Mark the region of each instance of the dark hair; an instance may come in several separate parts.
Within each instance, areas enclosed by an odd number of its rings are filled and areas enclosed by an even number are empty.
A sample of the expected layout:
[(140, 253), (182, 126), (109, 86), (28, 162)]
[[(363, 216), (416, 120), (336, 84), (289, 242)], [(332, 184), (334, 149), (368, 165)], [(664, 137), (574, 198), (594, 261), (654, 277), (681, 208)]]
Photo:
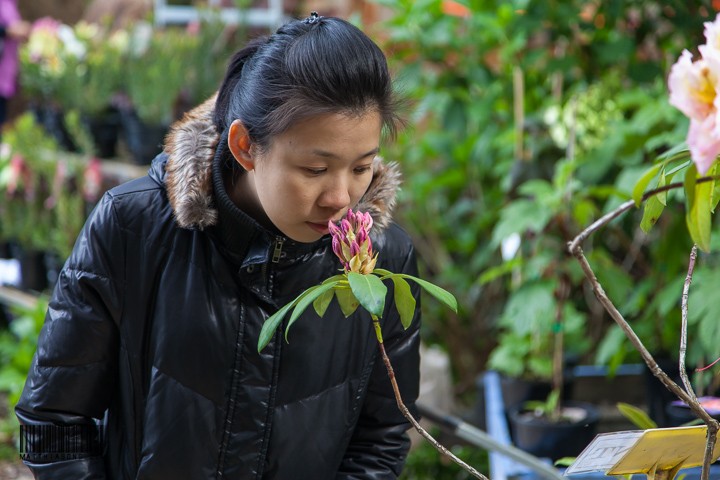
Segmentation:
[(280, 27), (272, 36), (255, 39), (235, 54), (230, 62), (216, 101), (214, 124), (221, 133), (236, 119), (240, 119), (248, 130), (251, 140), (261, 148), (267, 147), (271, 137), (285, 131), (297, 121), (317, 114), (341, 112), (360, 115), (372, 107), (380, 113), (386, 132), (394, 136), (399, 123), (391, 78), (385, 56), (376, 44), (355, 26), (341, 19), (314, 15), (305, 20), (297, 20)]

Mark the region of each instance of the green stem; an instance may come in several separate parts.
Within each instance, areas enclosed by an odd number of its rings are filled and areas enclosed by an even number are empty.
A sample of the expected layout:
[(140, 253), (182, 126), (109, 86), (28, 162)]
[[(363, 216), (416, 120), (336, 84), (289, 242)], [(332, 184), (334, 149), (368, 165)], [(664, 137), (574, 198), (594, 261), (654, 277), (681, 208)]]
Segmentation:
[(456, 456), (441, 444), (424, 429), (412, 415), (403, 402), (394, 372), (388, 356), (385, 350), (380, 326), (379, 317), (372, 315), (373, 323), (378, 341), (380, 352), (390, 379), (393, 389), (397, 405), (404, 417), (411, 423), (418, 433), (432, 444), (438, 451), (447, 456), (467, 472), (477, 478), (485, 480), (490, 480), (475, 469)]

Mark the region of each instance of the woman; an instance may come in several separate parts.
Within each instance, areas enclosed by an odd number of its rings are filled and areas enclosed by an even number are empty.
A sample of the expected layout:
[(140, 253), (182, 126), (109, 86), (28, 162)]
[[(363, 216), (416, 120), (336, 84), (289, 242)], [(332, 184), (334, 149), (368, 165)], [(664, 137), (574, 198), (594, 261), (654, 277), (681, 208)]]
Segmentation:
[[(235, 55), (214, 103), (206, 102), (173, 127), (164, 152), (153, 163), (148, 176), (113, 189), (105, 195), (88, 220), (57, 282), (39, 341), (38, 352), (16, 411), (23, 426), (24, 459), (39, 479), (254, 479), (397, 478), (409, 446), (406, 421), (399, 411), (377, 345), (368, 313), (358, 311), (346, 320), (335, 301), (321, 320), (309, 308), (284, 342), (281, 331), (260, 354), (256, 348), (262, 321), (305, 289), (336, 273), (341, 268), (328, 239), (327, 221), (341, 219), (350, 207), (371, 212), (378, 227), (374, 244), (379, 255), (378, 267), (416, 275), (415, 254), (408, 236), (389, 220), (399, 177), (396, 167), (376, 158), (383, 128), (393, 133), (396, 123), (391, 83), (384, 55), (368, 37), (344, 20), (313, 15), (305, 20), (288, 23), (267, 39), (254, 41)], [(411, 407), (419, 390), (419, 317), (404, 331), (391, 301), (387, 303), (382, 332), (406, 402)], [(104, 437), (96, 426), (103, 417)]]
[(0, 0), (0, 130), (6, 121), (8, 100), (17, 92), (17, 78), (19, 70), (18, 49), (18, 43), (27, 40), (31, 29), (30, 24), (22, 20), (17, 7), (17, 0)]

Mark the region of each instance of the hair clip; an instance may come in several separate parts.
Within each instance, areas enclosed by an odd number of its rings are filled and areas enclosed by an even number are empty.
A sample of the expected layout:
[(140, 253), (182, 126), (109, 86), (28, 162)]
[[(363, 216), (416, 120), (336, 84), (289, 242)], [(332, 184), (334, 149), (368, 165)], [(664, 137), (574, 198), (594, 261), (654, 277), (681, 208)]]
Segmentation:
[(309, 17), (306, 18), (303, 22), (303, 23), (308, 24), (313, 24), (319, 21), (319, 20), (324, 17), (319, 16), (317, 12), (316, 11), (312, 11)]

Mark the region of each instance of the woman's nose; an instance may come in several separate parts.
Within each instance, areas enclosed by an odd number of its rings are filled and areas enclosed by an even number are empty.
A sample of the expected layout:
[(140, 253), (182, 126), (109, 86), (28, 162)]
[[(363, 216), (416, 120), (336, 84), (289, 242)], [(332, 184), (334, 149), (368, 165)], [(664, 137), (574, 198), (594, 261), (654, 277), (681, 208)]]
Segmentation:
[(319, 206), (336, 210), (341, 210), (347, 208), (350, 203), (350, 192), (344, 180), (336, 179), (329, 182), (319, 199)]

